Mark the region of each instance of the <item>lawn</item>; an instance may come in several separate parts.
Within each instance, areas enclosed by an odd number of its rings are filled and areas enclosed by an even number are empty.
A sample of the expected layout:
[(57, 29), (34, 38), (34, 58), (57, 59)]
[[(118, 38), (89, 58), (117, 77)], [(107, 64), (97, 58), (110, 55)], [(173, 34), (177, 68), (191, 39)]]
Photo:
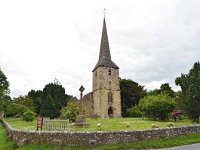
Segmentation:
[[(165, 128), (168, 127), (168, 124), (173, 122), (172, 121), (154, 121), (149, 119), (135, 118), (121, 118), (103, 119), (95, 119), (87, 118), (86, 121), (90, 124), (88, 128), (79, 128), (71, 126), (71, 130), (74, 131), (82, 132), (87, 131), (98, 131), (100, 130), (97, 125), (98, 124), (100, 123), (101, 125), (101, 131), (106, 131), (125, 130), (136, 130), (151, 129), (152, 124), (156, 124), (157, 125), (161, 128)], [(20, 119), (12, 118), (8, 118), (4, 120), (9, 123), (13, 128), (25, 130), (36, 130), (36, 120), (35, 120), (31, 122), (27, 122)], [(179, 120), (173, 124), (176, 127), (192, 125), (191, 121), (187, 120)], [(129, 127), (126, 126), (129, 125)]]

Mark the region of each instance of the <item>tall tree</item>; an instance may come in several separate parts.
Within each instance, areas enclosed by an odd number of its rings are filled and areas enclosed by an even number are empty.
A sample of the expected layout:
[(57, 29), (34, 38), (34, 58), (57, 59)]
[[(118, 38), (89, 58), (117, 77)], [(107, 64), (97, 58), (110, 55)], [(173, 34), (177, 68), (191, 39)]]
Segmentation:
[(169, 83), (165, 83), (161, 85), (160, 88), (161, 93), (165, 93), (169, 95), (170, 97), (175, 98), (175, 93), (169, 85)]
[(41, 115), (46, 117), (50, 117), (50, 119), (53, 119), (55, 116), (56, 118), (57, 110), (55, 103), (53, 99), (50, 95), (47, 95), (47, 96), (44, 100), (41, 107), (41, 112), (40, 110)]
[(122, 115), (123, 117), (127, 117), (128, 116), (127, 111), (127, 109), (132, 107), (136, 105), (138, 105), (140, 99), (144, 97), (146, 94), (146, 90), (144, 90), (144, 86), (142, 86), (135, 82), (129, 79), (121, 79), (120, 82), (121, 95), (122, 103), (121, 101), (122, 109)]
[(33, 100), (34, 110), (38, 116), (40, 114), (41, 106), (42, 96), (43, 92), (40, 90), (34, 91), (36, 90), (32, 90), (28, 92), (28, 96), (32, 98)]
[(181, 77), (177, 77), (175, 81), (176, 85), (178, 85), (181, 87), (182, 91), (183, 94), (185, 98), (183, 100), (183, 107), (184, 109), (192, 120), (195, 121), (199, 121), (200, 113), (200, 64), (199, 62), (195, 62), (192, 68), (193, 69), (190, 69), (188, 74), (181, 74)]
[(43, 103), (46, 102), (49, 98), (50, 96), (52, 100), (53, 101), (48, 101), (50, 102), (54, 102), (55, 106), (55, 111), (52, 113), (55, 113), (51, 116), (58, 117), (60, 115), (60, 111), (66, 102), (67, 98), (68, 99), (72, 97), (70, 96), (66, 94), (65, 95), (65, 90), (63, 86), (56, 80), (54, 83), (50, 83), (46, 85), (45, 86), (43, 90), (41, 105), (41, 110), (40, 109), (41, 113), (43, 111), (42, 109), (45, 109), (46, 105)]

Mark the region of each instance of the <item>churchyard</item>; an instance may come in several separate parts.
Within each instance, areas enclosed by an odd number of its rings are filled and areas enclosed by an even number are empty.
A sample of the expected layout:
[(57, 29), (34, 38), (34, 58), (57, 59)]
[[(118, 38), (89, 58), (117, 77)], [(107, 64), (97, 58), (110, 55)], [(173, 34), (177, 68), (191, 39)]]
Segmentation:
[[(173, 122), (173, 120), (163, 121), (155, 121), (151, 119), (145, 118), (122, 118), (102, 119), (100, 118), (96, 119), (86, 118), (86, 122), (89, 123), (89, 127), (81, 128), (80, 128), (73, 126), (73, 123), (70, 124), (70, 131), (86, 132), (89, 131), (107, 131), (126, 130), (139, 130), (150, 129), (152, 128), (152, 124), (159, 126), (159, 128), (166, 128), (170, 125), (168, 124), (174, 123), (174, 127), (178, 127), (192, 125), (191, 121), (189, 120), (180, 120), (176, 122)], [(24, 130), (36, 130), (37, 120), (30, 121), (30, 122), (17, 118), (8, 118), (4, 120), (14, 128)]]

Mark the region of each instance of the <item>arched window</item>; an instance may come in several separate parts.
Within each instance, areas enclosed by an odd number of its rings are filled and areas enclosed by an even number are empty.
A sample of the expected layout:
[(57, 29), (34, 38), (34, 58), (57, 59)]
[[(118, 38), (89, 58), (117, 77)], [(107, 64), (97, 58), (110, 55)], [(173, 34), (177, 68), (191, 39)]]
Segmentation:
[(108, 102), (113, 102), (113, 96), (112, 92), (109, 92), (108, 95)]
[(109, 69), (108, 72), (109, 75), (111, 75), (111, 69)]

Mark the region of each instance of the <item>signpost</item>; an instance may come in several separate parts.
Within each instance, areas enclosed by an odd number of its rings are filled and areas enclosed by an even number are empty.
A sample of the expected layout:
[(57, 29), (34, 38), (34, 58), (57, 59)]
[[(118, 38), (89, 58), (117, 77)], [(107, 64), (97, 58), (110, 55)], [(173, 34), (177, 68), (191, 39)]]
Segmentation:
[(38, 115), (37, 122), (37, 132), (39, 128), (42, 130), (43, 122), (43, 118), (39, 116)]

